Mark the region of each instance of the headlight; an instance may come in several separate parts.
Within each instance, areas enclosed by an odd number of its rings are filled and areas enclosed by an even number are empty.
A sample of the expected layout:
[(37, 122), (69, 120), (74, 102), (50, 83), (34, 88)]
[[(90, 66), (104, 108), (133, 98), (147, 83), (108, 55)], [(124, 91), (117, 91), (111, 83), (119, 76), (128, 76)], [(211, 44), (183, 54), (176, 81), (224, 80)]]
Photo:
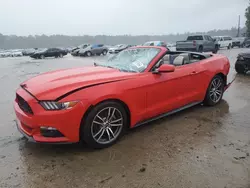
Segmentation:
[(75, 106), (78, 102), (79, 101), (63, 102), (47, 101), (41, 101), (40, 103), (42, 107), (46, 110), (60, 110), (69, 109)]

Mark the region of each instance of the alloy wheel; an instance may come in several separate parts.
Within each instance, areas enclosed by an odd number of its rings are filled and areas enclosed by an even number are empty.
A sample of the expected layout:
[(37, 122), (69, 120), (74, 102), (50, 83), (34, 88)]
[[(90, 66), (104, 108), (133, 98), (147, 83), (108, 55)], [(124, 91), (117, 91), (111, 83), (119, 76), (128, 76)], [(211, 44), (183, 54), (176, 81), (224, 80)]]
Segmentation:
[(91, 134), (93, 138), (97, 143), (102, 144), (108, 144), (114, 141), (120, 134), (122, 130), (123, 126), (123, 118), (122, 114), (117, 108), (113, 107), (106, 107), (98, 112), (95, 116), (92, 122), (91, 129)]
[(216, 103), (221, 99), (223, 92), (223, 84), (221, 79), (217, 78), (213, 79), (210, 89), (209, 94), (211, 100), (215, 103)]

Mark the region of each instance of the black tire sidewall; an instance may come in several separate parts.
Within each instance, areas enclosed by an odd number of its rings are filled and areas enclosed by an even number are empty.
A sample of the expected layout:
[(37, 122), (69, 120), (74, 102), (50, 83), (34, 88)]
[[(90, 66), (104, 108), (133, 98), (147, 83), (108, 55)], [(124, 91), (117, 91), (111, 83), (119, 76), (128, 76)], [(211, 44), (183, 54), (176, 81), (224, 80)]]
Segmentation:
[(225, 86), (225, 85), (224, 81), (221, 76), (217, 75), (216, 76), (215, 75), (211, 81), (210, 81), (207, 91), (206, 90), (206, 95), (204, 100), (204, 104), (208, 106), (213, 106), (219, 103), (221, 100), (223, 96), (224, 92), (224, 90), (222, 90), (222, 94), (219, 101), (215, 103), (215, 102), (211, 100), (210, 96), (210, 92), (212, 83), (213, 80), (218, 78), (221, 79), (223, 85), (222, 86), (223, 89)]
[[(89, 51), (87, 51), (86, 54), (87, 57), (89, 57), (93, 54)], [(89, 54), (91, 55), (88, 55)]]
[(104, 55), (108, 54), (107, 53), (107, 50), (105, 50), (101, 53)]
[[(128, 119), (127, 114), (123, 106), (119, 103), (112, 101), (106, 101), (95, 106), (90, 112), (85, 119), (85, 121), (81, 126), (81, 140), (84, 140), (87, 144), (88, 146), (92, 148), (99, 149), (105, 148), (110, 146), (117, 142), (124, 133), (126, 130), (128, 123)], [(107, 107), (114, 107), (118, 109), (119, 109), (122, 114), (123, 118), (123, 124), (122, 129), (119, 135), (115, 140), (110, 143), (106, 144), (100, 144), (95, 141), (91, 133), (91, 128), (93, 120), (95, 116), (98, 112)]]
[(244, 61), (242, 64), (242, 62), (238, 62), (238, 60), (235, 64), (235, 71), (239, 74), (245, 74), (246, 72), (244, 65)]
[(199, 46), (198, 51), (198, 52), (202, 53), (203, 51), (203, 46)]
[(218, 45), (216, 45), (214, 50), (213, 53), (216, 54), (217, 54), (217, 53), (219, 49)]

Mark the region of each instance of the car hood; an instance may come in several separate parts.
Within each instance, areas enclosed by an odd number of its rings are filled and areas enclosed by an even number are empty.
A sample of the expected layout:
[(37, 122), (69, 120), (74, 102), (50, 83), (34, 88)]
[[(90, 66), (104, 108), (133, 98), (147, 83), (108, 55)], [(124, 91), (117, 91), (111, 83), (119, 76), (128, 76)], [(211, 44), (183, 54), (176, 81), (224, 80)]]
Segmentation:
[(21, 86), (38, 100), (55, 100), (72, 91), (77, 90), (84, 87), (89, 87), (97, 85), (102, 84), (119, 81), (133, 78), (140, 73), (135, 73), (121, 72), (116, 69), (107, 68), (98, 66), (98, 67), (92, 66), (94, 67), (86, 67), (67, 69), (60, 70), (44, 73), (30, 79), (22, 83)]

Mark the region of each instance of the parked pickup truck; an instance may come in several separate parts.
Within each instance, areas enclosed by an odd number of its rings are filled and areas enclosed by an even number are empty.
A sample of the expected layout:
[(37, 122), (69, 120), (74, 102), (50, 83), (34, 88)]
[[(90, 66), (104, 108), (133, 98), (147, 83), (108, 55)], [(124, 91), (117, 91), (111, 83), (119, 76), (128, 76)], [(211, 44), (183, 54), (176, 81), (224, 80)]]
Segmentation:
[(176, 50), (179, 51), (188, 51), (203, 52), (207, 52), (211, 51), (216, 54), (219, 48), (218, 44), (211, 36), (207, 35), (191, 35), (193, 36), (188, 36), (186, 41), (177, 41), (176, 44)]

